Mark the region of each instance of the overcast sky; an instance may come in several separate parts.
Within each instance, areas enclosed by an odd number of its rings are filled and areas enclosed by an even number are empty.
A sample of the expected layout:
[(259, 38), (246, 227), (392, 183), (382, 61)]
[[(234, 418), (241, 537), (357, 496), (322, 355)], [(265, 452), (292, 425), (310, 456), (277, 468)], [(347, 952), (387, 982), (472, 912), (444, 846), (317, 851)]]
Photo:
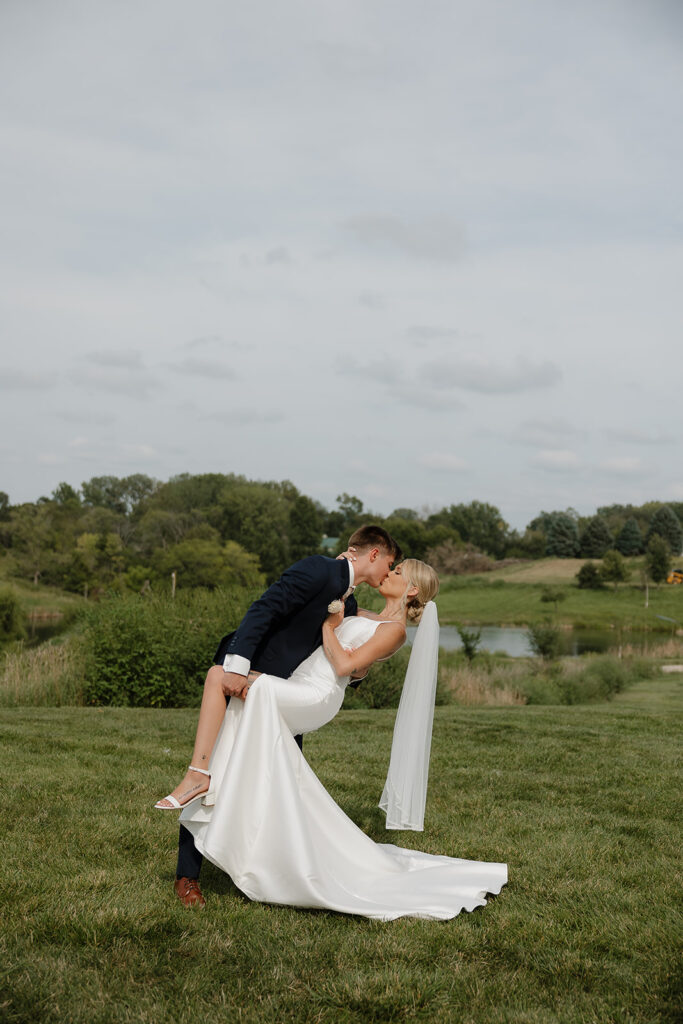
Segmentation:
[(286, 479), (330, 508), (343, 490), (378, 512), (481, 500), (496, 504), (510, 524), (521, 528), (539, 511), (575, 506), (583, 515), (606, 503), (683, 499), (682, 188), (683, 4), (670, 0), (231, 0), (3, 0), (0, 6), (1, 222), (0, 486), (16, 504), (101, 474), (145, 473), (163, 480), (181, 472), (235, 472), (256, 479)]

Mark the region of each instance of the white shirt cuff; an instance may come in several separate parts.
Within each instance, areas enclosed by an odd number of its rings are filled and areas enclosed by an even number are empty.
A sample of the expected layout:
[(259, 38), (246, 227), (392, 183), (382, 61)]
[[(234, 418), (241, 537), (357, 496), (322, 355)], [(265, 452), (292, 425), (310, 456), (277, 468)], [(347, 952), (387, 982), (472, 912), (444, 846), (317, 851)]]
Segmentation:
[(241, 675), (248, 676), (250, 669), (250, 661), (242, 656), (235, 654), (227, 654), (224, 659), (223, 668), (224, 672), (233, 672)]

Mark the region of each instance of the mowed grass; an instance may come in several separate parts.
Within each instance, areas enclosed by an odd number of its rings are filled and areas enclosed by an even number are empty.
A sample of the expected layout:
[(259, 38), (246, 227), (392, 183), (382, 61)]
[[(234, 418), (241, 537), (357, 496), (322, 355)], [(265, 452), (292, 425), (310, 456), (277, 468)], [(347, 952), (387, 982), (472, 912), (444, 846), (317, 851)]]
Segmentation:
[(571, 707), (437, 708), (425, 833), (386, 833), (377, 804), (387, 766), (394, 712), (348, 711), (306, 742), (306, 755), (338, 802), (374, 839), (462, 857), (509, 862), (510, 884), (486, 907), (448, 922), (403, 920), (391, 923), (249, 903), (223, 874), (206, 865), (201, 879), (209, 903), (204, 911), (186, 911), (172, 895), (177, 818), (151, 810), (152, 801), (167, 792), (187, 763), (196, 714), (185, 710), (11, 708), (1, 711), (3, 840), (0, 1018), (7, 1022), (281, 1022), (411, 1021), (642, 1024), (677, 1020), (681, 878), (677, 877), (681, 788), (677, 762), (683, 696), (680, 678), (639, 684), (609, 704)]
[[(444, 580), (437, 600), (440, 622), (447, 623), (493, 625), (510, 624), (527, 625), (549, 617), (559, 623), (577, 627), (670, 632), (673, 625), (683, 626), (683, 587), (664, 584), (657, 588), (650, 587), (648, 608), (642, 589), (632, 585), (620, 585), (616, 591), (610, 586), (600, 590), (581, 590), (573, 583), (555, 584), (564, 595), (556, 609), (554, 604), (541, 601), (543, 589), (541, 583), (492, 581), (487, 577), (458, 577), (452, 582)], [(675, 620), (675, 624), (659, 619), (659, 614)]]

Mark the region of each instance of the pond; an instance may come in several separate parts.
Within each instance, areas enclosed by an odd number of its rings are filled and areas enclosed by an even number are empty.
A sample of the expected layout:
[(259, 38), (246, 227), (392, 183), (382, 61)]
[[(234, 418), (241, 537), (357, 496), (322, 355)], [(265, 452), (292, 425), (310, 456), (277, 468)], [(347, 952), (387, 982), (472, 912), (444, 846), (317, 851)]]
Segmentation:
[[(63, 616), (55, 616), (53, 617), (29, 618), (26, 627), (26, 635), (23, 642), (25, 647), (34, 647), (58, 635), (67, 627)], [(9, 640), (0, 640), (0, 652), (11, 647), (13, 641)]]
[[(640, 631), (621, 632), (617, 630), (570, 629), (561, 631), (561, 654), (567, 656), (576, 656), (590, 652), (606, 652), (617, 648), (621, 642), (644, 647), (661, 642), (665, 638), (665, 634)], [(524, 657), (533, 656), (528, 641), (528, 633), (526, 627), (516, 626), (497, 627), (485, 626), (481, 627), (481, 640), (478, 649), (501, 653), (514, 657)], [(458, 650), (463, 648), (456, 626), (440, 625), (440, 645), (446, 650)], [(408, 627), (408, 641), (412, 642), (416, 627)], [(469, 630), (478, 628), (470, 625)]]

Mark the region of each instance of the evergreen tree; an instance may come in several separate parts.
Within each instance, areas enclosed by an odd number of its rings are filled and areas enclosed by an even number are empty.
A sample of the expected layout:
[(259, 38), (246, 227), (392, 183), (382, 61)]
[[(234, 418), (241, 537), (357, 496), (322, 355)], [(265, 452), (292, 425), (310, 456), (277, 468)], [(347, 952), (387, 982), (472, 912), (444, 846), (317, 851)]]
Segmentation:
[(596, 515), (589, 520), (582, 534), (580, 544), (580, 556), (586, 558), (600, 558), (613, 546), (613, 539), (605, 521), (601, 516)]
[(656, 534), (665, 540), (671, 553), (676, 557), (680, 555), (683, 542), (683, 529), (677, 516), (668, 505), (661, 505), (656, 511), (652, 518), (646, 537), (646, 541), (649, 550), (649, 542)]
[(616, 538), (615, 547), (623, 556), (634, 556), (642, 553), (644, 547), (642, 534), (638, 524), (634, 517), (630, 517), (624, 524)]
[(547, 537), (546, 552), (547, 556), (564, 557), (577, 557), (580, 549), (577, 524), (575, 520), (565, 513), (556, 513), (550, 522)]

